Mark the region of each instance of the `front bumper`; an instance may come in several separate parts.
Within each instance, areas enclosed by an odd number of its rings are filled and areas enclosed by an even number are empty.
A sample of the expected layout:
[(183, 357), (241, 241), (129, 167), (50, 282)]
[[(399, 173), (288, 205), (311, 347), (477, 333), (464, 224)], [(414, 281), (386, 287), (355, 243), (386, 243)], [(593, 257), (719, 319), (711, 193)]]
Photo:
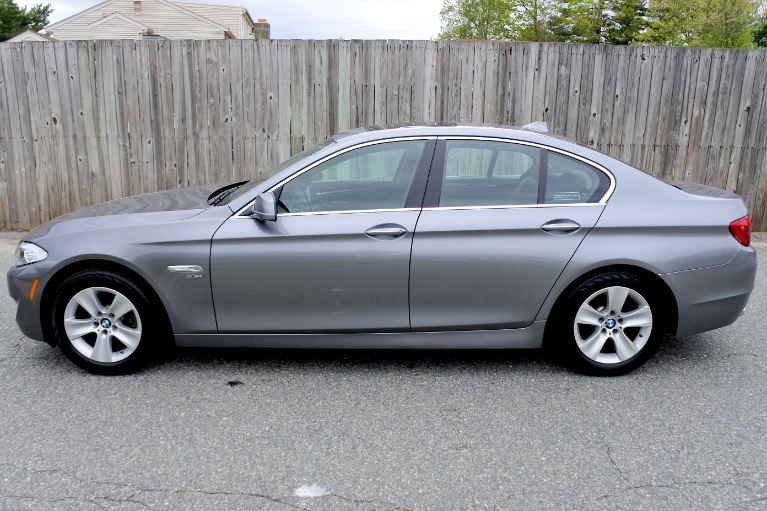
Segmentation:
[(750, 248), (745, 248), (726, 264), (704, 268), (659, 275), (671, 288), (677, 300), (678, 315), (677, 336), (685, 336), (720, 328), (735, 322), (742, 313), (754, 288), (757, 266), (756, 252)]
[[(7, 278), (9, 293), (11, 297), (17, 305), (16, 321), (22, 333), (29, 338), (40, 341), (45, 341), (43, 333), (41, 318), (41, 300), (44, 288), (51, 275), (36, 264), (30, 264), (22, 266), (13, 267), (8, 271)], [(34, 293), (30, 293), (35, 286)], [(37, 279), (37, 285), (33, 284)]]

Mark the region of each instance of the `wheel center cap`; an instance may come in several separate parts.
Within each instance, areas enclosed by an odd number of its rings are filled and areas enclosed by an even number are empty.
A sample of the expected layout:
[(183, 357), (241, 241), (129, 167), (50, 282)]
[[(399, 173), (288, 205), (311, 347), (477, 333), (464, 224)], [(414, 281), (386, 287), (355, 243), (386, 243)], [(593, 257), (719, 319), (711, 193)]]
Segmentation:
[(606, 328), (607, 328), (611, 329), (615, 327), (616, 323), (617, 322), (613, 319), (611, 318), (607, 320), (606, 320), (605, 324)]
[(112, 326), (111, 321), (105, 318), (101, 320), (101, 326), (104, 328), (109, 328)]

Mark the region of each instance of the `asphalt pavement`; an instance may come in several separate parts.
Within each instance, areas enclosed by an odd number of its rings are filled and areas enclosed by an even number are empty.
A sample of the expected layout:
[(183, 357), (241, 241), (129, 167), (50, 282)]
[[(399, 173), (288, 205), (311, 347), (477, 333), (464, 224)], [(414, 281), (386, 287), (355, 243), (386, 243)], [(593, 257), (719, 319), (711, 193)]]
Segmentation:
[[(14, 325), (15, 307), (5, 290), (0, 293), (0, 510), (144, 510), (148, 509), (255, 510), (379, 510), (674, 509), (767, 509), (767, 268), (763, 262), (747, 313), (730, 327), (692, 337), (668, 340), (648, 363), (629, 375), (615, 378), (586, 377), (550, 363), (537, 352), (511, 351), (181, 351), (165, 362), (128, 377), (97, 377), (84, 372), (68, 361), (59, 350), (23, 337)], [(8, 268), (19, 233), (0, 233), (0, 267)], [(761, 261), (767, 261), (767, 242), (756, 240)]]

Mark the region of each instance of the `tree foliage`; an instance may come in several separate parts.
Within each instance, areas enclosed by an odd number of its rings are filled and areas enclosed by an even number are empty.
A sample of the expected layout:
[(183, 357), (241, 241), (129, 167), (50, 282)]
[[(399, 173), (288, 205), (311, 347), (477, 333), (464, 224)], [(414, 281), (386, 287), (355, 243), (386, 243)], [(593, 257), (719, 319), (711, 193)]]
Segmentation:
[(758, 47), (767, 48), (767, 15), (763, 17), (760, 23), (758, 23), (753, 35), (753, 40), (754, 44)]
[(731, 47), (747, 48), (762, 45), (767, 46), (767, 16), (759, 22), (760, 3), (767, 0), (445, 0), (441, 15), (444, 24), (440, 39), (503, 39), (525, 41), (551, 41), (608, 44), (638, 44)]
[(552, 28), (556, 22), (557, 15), (561, 10), (564, 2), (560, 0), (514, 0), (512, 7), (512, 29), (515, 40), (544, 42), (545, 41), (559, 41), (560, 39)]
[(26, 30), (37, 31), (41, 29), (48, 24), (49, 17), (52, 12), (52, 8), (50, 4), (37, 4), (30, 8), (24, 8), (20, 7), (12, 0), (0, 0), (0, 42), (4, 41)]
[(758, 15), (759, 3), (754, 0), (687, 0), (683, 3), (676, 0), (656, 0), (651, 6), (649, 28), (640, 40), (644, 43), (662, 45), (680, 45), (733, 48), (747, 48), (753, 45), (753, 31)]
[(464, 39), (505, 40), (512, 39), (512, 33), (510, 25), (511, 19), (511, 0), (445, 0), (439, 16), (443, 24), (441, 33), (439, 35), (439, 39)]

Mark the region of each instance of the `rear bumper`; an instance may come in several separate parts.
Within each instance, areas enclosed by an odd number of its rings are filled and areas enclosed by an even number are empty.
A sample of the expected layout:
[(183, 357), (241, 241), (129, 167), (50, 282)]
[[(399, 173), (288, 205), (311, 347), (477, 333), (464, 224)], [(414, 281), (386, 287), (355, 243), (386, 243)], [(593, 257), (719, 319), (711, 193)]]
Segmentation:
[(723, 265), (659, 275), (669, 286), (677, 299), (678, 319), (676, 336), (686, 336), (723, 327), (735, 322), (741, 314), (747, 303), (754, 286), (757, 266), (756, 252), (750, 248), (744, 248), (730, 261)]

